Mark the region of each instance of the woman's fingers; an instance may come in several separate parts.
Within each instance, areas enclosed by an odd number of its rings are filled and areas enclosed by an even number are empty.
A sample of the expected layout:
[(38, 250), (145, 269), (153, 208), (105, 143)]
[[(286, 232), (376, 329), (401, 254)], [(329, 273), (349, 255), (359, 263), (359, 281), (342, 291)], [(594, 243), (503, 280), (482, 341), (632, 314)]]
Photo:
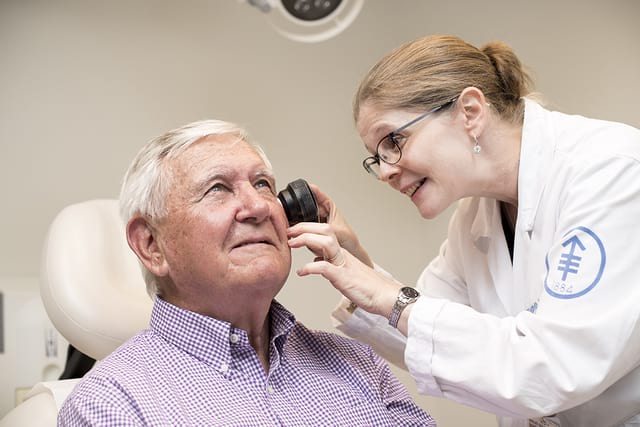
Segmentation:
[(321, 275), (348, 299), (358, 306), (371, 313), (388, 316), (398, 291), (399, 284), (387, 278), (364, 264), (345, 250), (341, 250), (339, 254), (334, 261), (319, 259), (301, 266), (297, 271), (298, 276)]
[(306, 246), (310, 250), (317, 256), (321, 257), (325, 260), (333, 259), (337, 259), (341, 249), (337, 239), (326, 224), (306, 223), (300, 223), (295, 226), (290, 228), (288, 234), (289, 238), (288, 243), (291, 248), (298, 248)]
[(329, 196), (325, 193), (320, 190), (319, 187), (314, 184), (309, 184), (315, 196), (319, 211), (320, 222), (330, 222), (330, 216), (336, 209), (335, 205)]
[(336, 267), (340, 267), (344, 266), (346, 262), (345, 257), (341, 248), (339, 248), (335, 255), (331, 256), (330, 258), (326, 259), (326, 261), (336, 266)]

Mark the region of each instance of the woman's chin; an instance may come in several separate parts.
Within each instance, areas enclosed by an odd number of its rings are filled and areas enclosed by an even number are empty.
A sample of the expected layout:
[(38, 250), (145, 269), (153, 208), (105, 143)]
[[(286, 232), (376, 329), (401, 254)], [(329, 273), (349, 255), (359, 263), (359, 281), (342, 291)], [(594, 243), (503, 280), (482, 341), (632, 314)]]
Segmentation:
[(416, 205), (420, 214), (422, 218), (429, 220), (434, 219), (442, 213), (444, 209), (441, 209), (438, 204), (429, 203), (423, 199), (422, 201)]
[(437, 213), (433, 213), (432, 211), (425, 212), (421, 210), (420, 211), (421, 217), (425, 219), (430, 220), (435, 219), (438, 215)]

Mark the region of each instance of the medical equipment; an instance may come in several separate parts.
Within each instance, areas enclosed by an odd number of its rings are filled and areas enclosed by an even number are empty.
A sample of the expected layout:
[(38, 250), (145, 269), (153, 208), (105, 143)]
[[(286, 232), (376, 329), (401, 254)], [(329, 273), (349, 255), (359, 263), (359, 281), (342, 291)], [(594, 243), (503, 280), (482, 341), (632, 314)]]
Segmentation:
[(284, 209), (291, 227), (299, 222), (319, 222), (319, 216), (316, 199), (314, 195), (306, 181), (302, 179), (297, 179), (287, 185), (285, 189), (278, 193), (278, 198)]
[(270, 23), (278, 33), (291, 40), (307, 43), (321, 42), (336, 36), (350, 26), (358, 15), (364, 4), (364, 0), (240, 0), (248, 3), (267, 15)]

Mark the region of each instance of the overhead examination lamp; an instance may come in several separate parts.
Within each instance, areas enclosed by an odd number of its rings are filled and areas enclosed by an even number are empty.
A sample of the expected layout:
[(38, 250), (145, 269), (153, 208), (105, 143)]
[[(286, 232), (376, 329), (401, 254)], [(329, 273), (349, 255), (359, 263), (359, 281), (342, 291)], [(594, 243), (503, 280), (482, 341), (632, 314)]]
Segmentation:
[(292, 40), (307, 43), (321, 42), (335, 36), (347, 28), (356, 18), (364, 4), (364, 0), (239, 0), (245, 1), (250, 5), (255, 7), (266, 14), (270, 23), (278, 33)]

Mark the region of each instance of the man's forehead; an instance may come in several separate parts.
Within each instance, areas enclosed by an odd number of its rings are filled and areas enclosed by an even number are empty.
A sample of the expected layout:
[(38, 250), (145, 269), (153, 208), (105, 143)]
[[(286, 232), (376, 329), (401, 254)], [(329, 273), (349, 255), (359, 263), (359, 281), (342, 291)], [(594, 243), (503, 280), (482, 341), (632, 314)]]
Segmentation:
[(185, 172), (190, 175), (199, 176), (210, 176), (214, 174), (228, 176), (238, 175), (267, 174), (271, 174), (270, 169), (258, 152), (250, 144), (245, 141), (238, 139), (237, 141), (220, 143), (220, 141), (202, 141), (193, 146), (191, 152), (184, 152), (185, 156), (180, 163)]
[(254, 155), (259, 158), (260, 157), (256, 150), (247, 142), (236, 135), (229, 134), (223, 135), (212, 135), (201, 138), (195, 141), (172, 157), (175, 161), (189, 165), (194, 163), (209, 162), (213, 163), (219, 161), (224, 164), (238, 157), (251, 157)]

